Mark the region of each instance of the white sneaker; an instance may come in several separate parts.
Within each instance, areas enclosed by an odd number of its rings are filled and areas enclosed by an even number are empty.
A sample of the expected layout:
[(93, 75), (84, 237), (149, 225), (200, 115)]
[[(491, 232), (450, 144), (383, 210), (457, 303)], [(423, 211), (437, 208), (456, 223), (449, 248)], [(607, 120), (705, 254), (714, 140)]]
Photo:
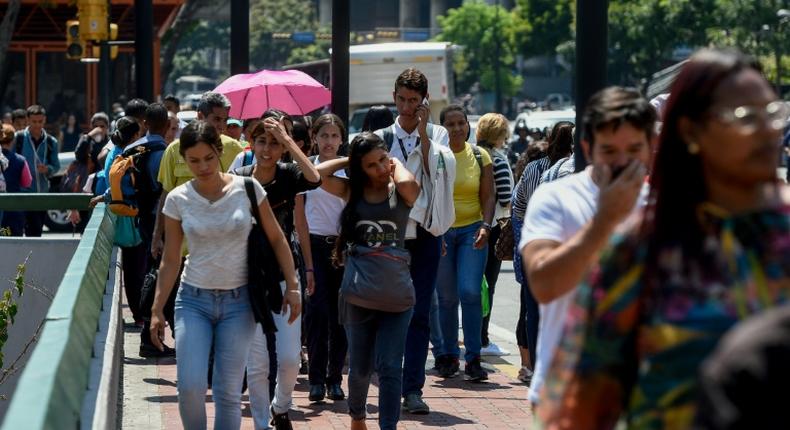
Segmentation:
[(488, 346), (481, 348), (481, 353), (480, 351), (481, 356), (505, 356), (511, 354), (507, 351), (499, 348), (495, 343), (491, 342)]
[(528, 385), (530, 385), (533, 377), (533, 372), (529, 369), (526, 367), (521, 367), (521, 369), (519, 370), (517, 378), (522, 382)]

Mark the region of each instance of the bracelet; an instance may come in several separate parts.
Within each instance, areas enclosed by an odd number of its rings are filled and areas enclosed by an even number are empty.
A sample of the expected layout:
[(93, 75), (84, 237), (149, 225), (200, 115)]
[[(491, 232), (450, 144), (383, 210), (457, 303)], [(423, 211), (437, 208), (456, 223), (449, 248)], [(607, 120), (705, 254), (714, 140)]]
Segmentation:
[(490, 231), (492, 228), (492, 227), (489, 223), (485, 222), (482, 222), (481, 227), (486, 229)]
[(305, 269), (305, 272), (314, 272), (314, 269)]

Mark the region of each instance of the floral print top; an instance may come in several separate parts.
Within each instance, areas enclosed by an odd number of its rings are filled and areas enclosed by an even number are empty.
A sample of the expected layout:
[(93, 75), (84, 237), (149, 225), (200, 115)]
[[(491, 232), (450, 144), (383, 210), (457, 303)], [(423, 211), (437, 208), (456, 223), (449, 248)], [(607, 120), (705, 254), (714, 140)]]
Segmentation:
[(790, 205), (734, 216), (708, 204), (703, 204), (698, 211), (705, 235), (701, 257), (693, 259), (685, 257), (680, 246), (667, 246), (657, 252), (659, 279), (664, 280), (654, 288), (647, 288), (643, 280), (646, 246), (638, 240), (635, 230), (614, 239), (613, 246), (602, 254), (601, 263), (578, 289), (577, 301), (569, 310), (563, 335), (538, 410), (539, 417), (554, 424), (564, 422), (572, 428), (613, 428), (624, 420), (629, 429), (661, 429), (690, 428), (696, 412), (698, 367), (723, 335), (740, 320), (787, 300), (790, 296)]

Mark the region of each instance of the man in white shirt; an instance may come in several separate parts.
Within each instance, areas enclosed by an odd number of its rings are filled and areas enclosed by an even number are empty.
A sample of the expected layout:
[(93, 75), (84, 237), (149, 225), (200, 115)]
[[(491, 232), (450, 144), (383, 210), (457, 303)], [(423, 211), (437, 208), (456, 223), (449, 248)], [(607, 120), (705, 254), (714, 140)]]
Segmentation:
[(575, 298), (576, 288), (591, 265), (597, 261), (599, 251), (603, 249), (615, 228), (631, 213), (644, 205), (647, 197), (646, 174), (651, 155), (651, 144), (656, 116), (654, 108), (636, 90), (610, 86), (592, 96), (584, 114), (584, 134), (582, 145), (587, 159), (593, 163), (583, 171), (540, 186), (533, 195), (528, 206), (519, 246), (531, 292), (540, 304), (540, 316), (537, 345), (537, 361), (529, 395), (532, 404), (539, 404), (539, 394), (561, 336), (568, 306)]
[[(402, 391), (404, 399), (403, 406), (409, 413), (422, 414), (429, 414), (429, 407), (422, 399), (422, 391), (425, 381), (425, 366), (428, 352), (429, 332), (429, 315), (431, 300), (434, 291), (441, 250), (441, 236), (434, 236), (421, 225), (417, 225), (416, 238), (407, 237), (406, 246), (411, 254), (411, 273), (416, 295), (416, 303), (408, 331), (404, 357)], [(406, 165), (410, 154), (420, 145), (423, 166), (428, 166), (427, 173), (431, 175), (431, 145), (448, 147), (449, 141), (447, 130), (436, 124), (429, 124), (430, 113), (427, 103), (429, 97), (427, 77), (418, 70), (411, 68), (402, 72), (395, 81), (393, 97), (399, 115), (392, 126), (375, 132), (378, 136), (383, 138), (390, 148), (390, 155)]]

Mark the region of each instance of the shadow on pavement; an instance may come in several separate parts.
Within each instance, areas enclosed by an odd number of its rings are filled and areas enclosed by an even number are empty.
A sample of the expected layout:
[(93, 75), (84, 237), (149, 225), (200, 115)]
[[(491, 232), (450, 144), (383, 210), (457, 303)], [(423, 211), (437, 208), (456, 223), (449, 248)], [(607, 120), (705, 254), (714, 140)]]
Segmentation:
[(421, 424), (422, 426), (433, 427), (443, 427), (467, 424), (477, 424), (477, 422), (475, 421), (441, 412), (431, 411), (430, 414), (424, 415), (416, 415), (405, 412), (401, 413), (400, 422), (412, 422)]

